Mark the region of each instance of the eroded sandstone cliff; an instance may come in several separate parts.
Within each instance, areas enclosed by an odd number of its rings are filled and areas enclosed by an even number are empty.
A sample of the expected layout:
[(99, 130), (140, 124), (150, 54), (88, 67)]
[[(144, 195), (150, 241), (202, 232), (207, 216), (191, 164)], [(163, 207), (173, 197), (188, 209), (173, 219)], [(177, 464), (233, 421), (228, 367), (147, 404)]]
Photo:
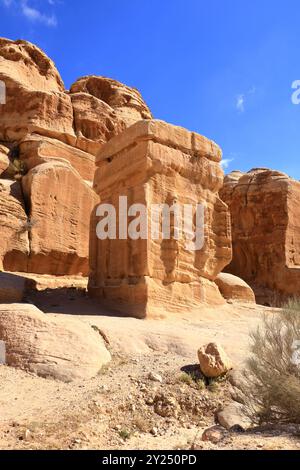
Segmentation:
[(283, 173), (267, 169), (254, 169), (246, 173), (234, 172), (226, 176), (223, 188), (220, 193), (221, 197), (228, 206), (231, 214), (233, 253), (233, 260), (225, 270), (246, 280), (254, 289), (259, 301), (276, 303), (276, 298), (280, 299), (287, 296), (298, 295), (300, 290), (300, 227), (299, 210), (300, 182), (294, 180)]
[(152, 115), (139, 92), (116, 81), (102, 77), (83, 77), (73, 84), (70, 91), (66, 90), (55, 64), (36, 46), (23, 40), (13, 41), (0, 37), (0, 79), (6, 86), (5, 104), (0, 104), (0, 219), (2, 236), (0, 242), (0, 266), (6, 270), (58, 275), (67, 274), (88, 274), (88, 253), (90, 213), (95, 205), (95, 194), (91, 187), (94, 178), (95, 164), (95, 155), (106, 142), (136, 121)]
[(203, 204), (204, 208), (204, 245), (195, 251), (186, 248), (184, 237), (177, 240), (173, 238), (154, 240), (150, 233), (147, 239), (97, 239), (96, 233), (97, 217), (95, 213), (92, 219), (90, 254), (91, 270), (89, 290), (92, 295), (113, 303), (115, 307), (140, 317), (171, 311), (184, 311), (187, 307), (195, 308), (204, 303), (215, 304), (222, 303), (223, 299), (214, 281), (218, 274), (231, 260), (230, 220), (227, 206), (219, 198), (218, 193), (223, 183), (223, 172), (219, 163), (221, 159), (221, 150), (215, 143), (199, 135), (161, 121), (145, 120), (138, 122), (103, 146), (97, 156), (94, 188), (102, 203), (111, 204), (114, 208), (119, 208), (119, 196), (126, 197), (129, 205), (138, 204), (146, 206), (148, 213), (154, 204), (166, 204), (169, 208), (175, 202), (181, 206)]

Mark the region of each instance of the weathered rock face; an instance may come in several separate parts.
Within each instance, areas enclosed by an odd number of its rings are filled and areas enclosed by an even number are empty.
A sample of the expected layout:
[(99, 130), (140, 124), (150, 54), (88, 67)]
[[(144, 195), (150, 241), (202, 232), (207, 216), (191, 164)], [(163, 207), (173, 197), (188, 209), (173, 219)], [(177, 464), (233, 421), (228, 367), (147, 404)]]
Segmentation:
[(290, 178), (286, 174), (267, 169), (255, 169), (245, 174), (235, 172), (227, 176), (220, 194), (222, 199), (229, 207), (231, 214), (233, 253), (233, 259), (226, 271), (238, 276), (248, 282), (256, 293), (265, 288), (279, 295), (298, 295), (300, 290), (300, 222), (299, 211), (300, 183)]
[(220, 273), (217, 277), (215, 281), (222, 295), (225, 299), (230, 300), (241, 302), (251, 302), (255, 303), (255, 296), (253, 291), (249, 285), (244, 281), (238, 277), (231, 274), (225, 273)]
[[(15, 271), (33, 270), (37, 273), (61, 275), (87, 273), (87, 261), (90, 213), (93, 207), (93, 194), (84, 182), (92, 186), (95, 168), (95, 155), (104, 144), (132, 123), (151, 114), (138, 91), (113, 80), (100, 77), (85, 77), (74, 84), (70, 92), (66, 91), (62, 80), (53, 62), (37, 46), (22, 40), (15, 41), (0, 38), (0, 81), (5, 84), (6, 94), (5, 103), (0, 105), (0, 178), (13, 181), (5, 183), (6, 194), (0, 201), (0, 216), (3, 220), (3, 237), (0, 243), (0, 266)], [(15, 189), (8, 195), (8, 186), (23, 179), (24, 195), (21, 190), (17, 196), (18, 210), (16, 206)], [(42, 165), (58, 162), (56, 169)], [(69, 165), (69, 170), (63, 170), (59, 163)], [(21, 218), (14, 213), (22, 208)], [(19, 225), (24, 228), (20, 236)]]
[(21, 302), (25, 294), (26, 280), (25, 278), (9, 273), (0, 272), (0, 304), (6, 303), (10, 303)]
[(74, 114), (74, 126), (77, 138), (76, 145), (79, 148), (94, 155), (99, 151), (102, 145), (108, 141), (114, 136), (120, 133), (126, 127), (125, 122), (119, 118), (113, 109), (103, 101), (87, 93), (72, 93), (71, 96)]
[[(71, 93), (84, 93), (92, 96), (105, 103), (115, 111), (115, 115), (129, 127), (136, 122), (142, 119), (151, 119), (152, 117), (150, 110), (143, 100), (138, 90), (129, 87), (117, 81), (105, 77), (93, 76), (79, 78), (71, 87)], [(99, 106), (96, 101), (94, 106)]]
[(22, 162), (24, 162), (27, 172), (39, 165), (53, 161), (59, 161), (72, 164), (70, 165), (79, 173), (83, 180), (92, 182), (93, 180), (95, 168), (94, 157), (90, 154), (51, 138), (42, 137), (36, 134), (32, 134), (21, 141), (19, 145), (19, 157)]
[(29, 202), (30, 212), (30, 254), (28, 264), (28, 272), (59, 275), (68, 274), (88, 275), (88, 239), (90, 216), (97, 200), (96, 195), (92, 189), (81, 179), (79, 174), (73, 170), (71, 166), (61, 162), (50, 162), (38, 166), (29, 171), (22, 181), (23, 190), (26, 198)]
[(5, 83), (6, 91), (6, 104), (1, 106), (0, 125), (0, 139), (9, 142), (18, 141), (33, 133), (48, 137), (54, 138), (94, 155), (99, 151), (101, 145), (120, 132), (127, 126), (145, 117), (151, 117), (151, 113), (141, 97), (138, 91), (113, 80), (94, 76), (81, 78), (73, 85), (70, 93), (65, 90), (63, 82), (53, 62), (37, 47), (30, 43), (20, 40), (16, 41), (0, 38), (0, 79)]
[(7, 365), (25, 369), (44, 377), (49, 377), (67, 382), (77, 379), (88, 379), (96, 375), (102, 367), (110, 361), (111, 357), (100, 335), (90, 327), (79, 320), (73, 318), (67, 319), (58, 316), (54, 317), (44, 314), (33, 305), (25, 304), (12, 304), (10, 305), (0, 305), (0, 340), (4, 341), (6, 346), (6, 361)]
[(27, 258), (29, 251), (29, 243), (27, 227), (28, 220), (25, 210), (20, 183), (7, 180), (0, 180), (0, 224), (1, 228), (0, 249), (0, 269), (4, 269), (10, 271), (27, 271)]
[(6, 85), (6, 104), (1, 106), (0, 121), (0, 139), (7, 141), (17, 141), (29, 133), (36, 132), (58, 138), (67, 142), (75, 143), (75, 136), (73, 128), (73, 110), (70, 96), (65, 92), (63, 83), (53, 62), (38, 48), (32, 44), (25, 41), (12, 41), (0, 38), (0, 78)]
[(9, 166), (9, 160), (8, 155), (9, 151), (8, 147), (5, 146), (0, 144), (0, 177), (6, 171)]
[[(184, 204), (189, 204), (194, 210), (201, 202), (204, 206), (204, 244), (193, 250), (186, 247), (187, 240), (182, 237), (178, 239), (153, 239), (150, 232), (146, 232), (146, 239), (113, 239), (99, 240), (96, 235), (96, 226), (100, 219), (94, 213), (91, 225), (91, 238), (90, 255), (91, 273), (89, 283), (90, 294), (115, 302), (125, 311), (140, 317), (148, 315), (158, 315), (163, 311), (181, 311), (187, 308), (196, 308), (202, 303), (222, 304), (223, 300), (214, 282), (215, 278), (231, 259), (230, 222), (227, 207), (217, 196), (223, 182), (223, 173), (219, 164), (221, 152), (218, 146), (204, 137), (160, 121), (144, 120), (135, 124), (104, 146), (97, 156), (94, 188), (100, 197), (101, 203), (109, 203), (119, 210), (119, 196), (127, 196), (128, 206), (142, 203), (149, 213), (154, 204), (166, 204), (170, 207), (176, 201), (181, 210)], [(151, 230), (149, 222), (147, 230)], [(148, 221), (152, 221), (148, 215)]]

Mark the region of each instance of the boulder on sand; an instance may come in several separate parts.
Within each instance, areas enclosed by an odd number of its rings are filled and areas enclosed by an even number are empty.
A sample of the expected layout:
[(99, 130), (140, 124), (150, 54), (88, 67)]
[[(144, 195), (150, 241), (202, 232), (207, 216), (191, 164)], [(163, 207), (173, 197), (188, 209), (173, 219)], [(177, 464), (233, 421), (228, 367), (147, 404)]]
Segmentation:
[(198, 355), (200, 366), (201, 371), (206, 377), (211, 378), (216, 378), (228, 372), (232, 368), (232, 364), (229, 358), (223, 348), (219, 344), (215, 343), (210, 343), (198, 349)]
[(244, 303), (250, 302), (255, 303), (255, 296), (253, 291), (251, 287), (244, 281), (240, 278), (236, 276), (226, 273), (220, 273), (215, 280), (215, 282), (219, 288), (222, 295), (226, 300), (231, 300), (241, 302), (246, 302)]
[(105, 347), (102, 337), (88, 325), (77, 319), (51, 315), (42, 313), (37, 307), (27, 304), (11, 304), (9, 305), (0, 305), (0, 340), (5, 341), (6, 353), (6, 361), (7, 365), (30, 371), (42, 377), (49, 377), (67, 382), (77, 379), (88, 379), (94, 376), (100, 371), (101, 367), (109, 362), (111, 358), (109, 351)]

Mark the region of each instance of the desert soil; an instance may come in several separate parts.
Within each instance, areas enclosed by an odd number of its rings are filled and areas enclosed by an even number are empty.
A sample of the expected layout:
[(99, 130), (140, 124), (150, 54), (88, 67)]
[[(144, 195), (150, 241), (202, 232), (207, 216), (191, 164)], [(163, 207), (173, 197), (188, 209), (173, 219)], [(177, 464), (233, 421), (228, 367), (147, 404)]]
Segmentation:
[[(186, 373), (198, 377), (197, 350), (202, 344), (213, 341), (221, 343), (233, 361), (237, 370), (242, 369), (249, 350), (249, 332), (260, 323), (264, 314), (271, 314), (271, 309), (250, 304), (230, 304), (217, 308), (202, 308), (197, 314), (154, 320), (141, 320), (116, 316), (101, 308), (86, 296), (84, 289), (67, 288), (39, 291), (28, 299), (49, 315), (75, 315), (98, 330), (105, 339), (113, 357), (113, 361), (92, 380), (68, 383), (41, 378), (29, 373), (0, 365), (0, 449), (158, 449), (300, 449), (300, 438), (280, 429), (241, 433), (228, 431), (217, 445), (201, 439), (204, 430), (214, 425), (217, 410), (231, 401), (231, 385), (226, 381), (203, 388), (193, 380), (186, 380)], [(150, 373), (159, 375), (162, 381), (156, 381), (149, 377)]]

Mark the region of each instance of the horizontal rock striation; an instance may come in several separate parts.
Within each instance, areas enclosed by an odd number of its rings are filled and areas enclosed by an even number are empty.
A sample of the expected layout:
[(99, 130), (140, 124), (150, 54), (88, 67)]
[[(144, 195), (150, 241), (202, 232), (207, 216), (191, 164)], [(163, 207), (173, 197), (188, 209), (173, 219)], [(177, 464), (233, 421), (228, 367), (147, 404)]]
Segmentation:
[(94, 188), (99, 196), (100, 203), (109, 203), (118, 209), (120, 196), (126, 196), (129, 204), (143, 204), (149, 211), (153, 204), (166, 204), (170, 206), (175, 202), (182, 206), (188, 204), (195, 208), (200, 203), (205, 206), (204, 248), (194, 251), (187, 249), (184, 239), (154, 240), (149, 233), (148, 239), (113, 239), (99, 240), (96, 235), (97, 218), (95, 212), (92, 218), (90, 254), (91, 272), (89, 282), (89, 290), (92, 295), (110, 302), (128, 313), (141, 317), (149, 315), (158, 315), (163, 311), (184, 311), (187, 307), (196, 308), (202, 303), (218, 304), (224, 302), (214, 282), (215, 278), (231, 259), (230, 222), (227, 207), (219, 198), (218, 193), (223, 183), (223, 172), (220, 166), (221, 150), (216, 144), (202, 136), (161, 121), (144, 120), (135, 124), (103, 146), (96, 159), (97, 169), (95, 173)]

